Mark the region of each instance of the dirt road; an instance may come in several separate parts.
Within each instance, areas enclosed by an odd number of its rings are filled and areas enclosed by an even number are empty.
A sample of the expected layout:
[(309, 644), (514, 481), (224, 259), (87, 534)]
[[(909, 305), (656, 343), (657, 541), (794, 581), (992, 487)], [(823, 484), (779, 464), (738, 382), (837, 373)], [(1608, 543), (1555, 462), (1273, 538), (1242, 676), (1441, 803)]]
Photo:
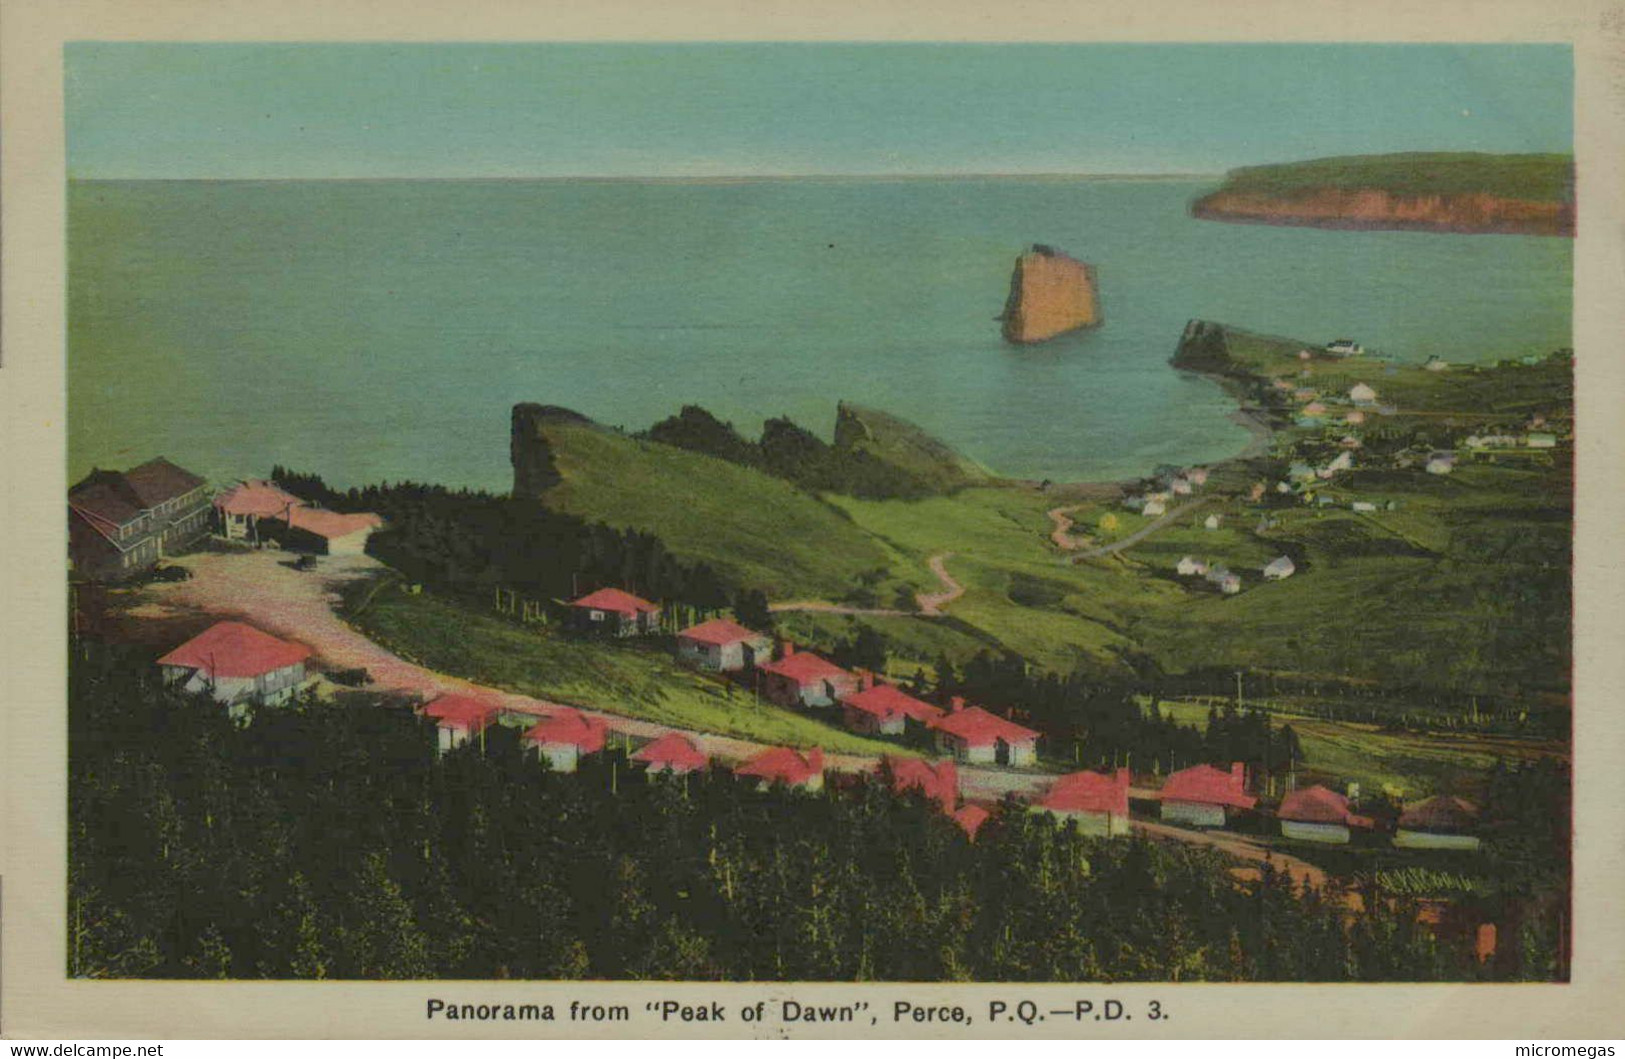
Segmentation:
[(940, 592), (916, 594), (917, 611), (908, 611), (892, 608), (869, 608), (819, 601), (796, 601), (771, 604), (769, 610), (773, 612), (809, 612), (859, 616), (904, 617), (936, 618), (943, 615), (943, 607), (961, 597), (965, 590), (947, 571), (945, 563), (956, 554), (949, 552), (930, 556), (928, 566), (943, 586)]
[(1119, 552), (1136, 544), (1154, 532), (1166, 526), (1179, 517), (1197, 509), (1207, 503), (1212, 497), (1205, 497), (1169, 510), (1153, 522), (1121, 539), (1108, 544), (1084, 551), (1080, 551), (1068, 557), (1065, 561), (1071, 563), (1077, 563), (1085, 560)]

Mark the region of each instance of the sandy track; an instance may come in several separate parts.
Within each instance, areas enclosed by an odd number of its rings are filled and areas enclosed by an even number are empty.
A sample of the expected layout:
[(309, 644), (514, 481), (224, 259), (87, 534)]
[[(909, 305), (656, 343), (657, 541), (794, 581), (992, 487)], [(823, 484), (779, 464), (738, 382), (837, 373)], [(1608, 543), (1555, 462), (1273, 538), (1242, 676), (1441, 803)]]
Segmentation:
[(1112, 543), (1084, 551), (1077, 552), (1067, 558), (1067, 562), (1074, 563), (1118, 552), (1133, 546), (1153, 533), (1169, 524), (1179, 517), (1197, 509), (1207, 503), (1212, 497), (1206, 497), (1169, 510), (1155, 521), (1123, 538)]
[(772, 604), (768, 610), (779, 613), (798, 612), (824, 613), (857, 616), (906, 617), (934, 618), (943, 616), (943, 607), (962, 596), (966, 589), (948, 573), (945, 563), (956, 554), (949, 552), (931, 556), (927, 564), (943, 586), (941, 591), (932, 593), (917, 593), (916, 598), (918, 610), (908, 611), (892, 608), (867, 608), (820, 601), (795, 601)]

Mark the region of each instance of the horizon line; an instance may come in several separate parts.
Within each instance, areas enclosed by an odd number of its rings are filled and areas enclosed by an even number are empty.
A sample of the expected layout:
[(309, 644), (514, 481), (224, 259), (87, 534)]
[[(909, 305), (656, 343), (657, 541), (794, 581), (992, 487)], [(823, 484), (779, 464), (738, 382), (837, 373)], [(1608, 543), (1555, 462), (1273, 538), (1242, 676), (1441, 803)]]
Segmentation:
[(287, 182), (519, 182), (728, 184), (797, 181), (889, 181), (1026, 180), (1042, 181), (1093, 180), (1204, 180), (1224, 178), (1225, 172), (1170, 171), (1162, 172), (1068, 172), (1048, 171), (1027, 173), (955, 172), (925, 173), (799, 173), (683, 175), (634, 174), (616, 175), (594, 174), (566, 175), (434, 175), (412, 176), (380, 175), (324, 176), (167, 176), (67, 175), (68, 182), (276, 183)]

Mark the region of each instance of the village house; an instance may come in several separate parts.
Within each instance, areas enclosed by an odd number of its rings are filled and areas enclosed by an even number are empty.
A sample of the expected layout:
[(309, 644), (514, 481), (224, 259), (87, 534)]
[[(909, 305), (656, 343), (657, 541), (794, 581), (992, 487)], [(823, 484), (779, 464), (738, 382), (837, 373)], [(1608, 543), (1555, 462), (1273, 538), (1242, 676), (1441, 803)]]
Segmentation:
[(731, 672), (755, 667), (759, 660), (769, 658), (773, 641), (770, 636), (749, 629), (731, 620), (718, 618), (701, 623), (683, 630), (677, 634), (677, 653), (679, 660), (710, 671)]
[(1373, 513), (1377, 511), (1377, 505), (1369, 501), (1354, 501), (1351, 505), (1351, 509), (1356, 512), (1365, 513)]
[(1212, 583), (1224, 594), (1228, 595), (1240, 593), (1241, 581), (1240, 577), (1223, 566), (1210, 566), (1203, 575), (1208, 582)]
[(664, 773), (676, 776), (703, 770), (708, 764), (708, 758), (689, 737), (677, 732), (668, 732), (645, 745), (631, 755), (631, 761), (644, 765), (650, 774)]
[(1148, 517), (1157, 517), (1166, 514), (1167, 509), (1165, 501), (1161, 499), (1148, 499), (1143, 506), (1142, 513)]
[(1426, 473), (1436, 475), (1447, 475), (1452, 473), (1455, 466), (1456, 458), (1453, 453), (1436, 453), (1430, 455), (1425, 465)]
[(1548, 449), (1555, 448), (1558, 440), (1555, 434), (1543, 432), (1531, 432), (1524, 439), (1525, 446), (1534, 449)]
[(95, 469), (68, 491), (69, 558), (77, 575), (94, 580), (121, 580), (151, 570), (161, 558), (188, 547), (209, 532), (209, 506), (206, 480), (160, 457), (123, 472)]
[(215, 496), (213, 505), (218, 517), (219, 532), (228, 540), (245, 540), (256, 545), (270, 540), (297, 550), (329, 555), (363, 555), (370, 535), (384, 523), (381, 517), (371, 513), (340, 513), (318, 507), (290, 494), (271, 481), (250, 478)]
[(1348, 391), (1348, 399), (1357, 406), (1363, 407), (1375, 404), (1378, 396), (1377, 391), (1364, 382), (1358, 382)]
[(1207, 483), (1210, 473), (1207, 468), (1198, 467), (1188, 470), (1185, 476), (1192, 485), (1198, 487), (1203, 486)]
[(1283, 799), (1277, 812), (1282, 836), (1289, 838), (1335, 844), (1347, 844), (1350, 840), (1350, 827), (1370, 829), (1373, 823), (1371, 819), (1351, 812), (1348, 797), (1320, 785), (1289, 792)]
[(824, 780), (824, 756), (821, 748), (814, 748), (805, 754), (787, 747), (777, 747), (759, 753), (734, 770), (737, 776), (757, 779), (759, 788), (764, 790), (778, 783), (812, 792), (822, 791)]
[(539, 756), (546, 761), (551, 770), (563, 773), (571, 773), (577, 770), (580, 758), (601, 751), (607, 741), (607, 727), (603, 721), (571, 708), (559, 708), (525, 732), (522, 739), (525, 744), (535, 748)]
[(257, 544), (261, 542), (260, 524), (262, 520), (276, 519), (286, 523), (290, 509), (303, 505), (303, 501), (282, 489), (274, 483), (263, 479), (247, 479), (216, 495), (212, 502), (218, 517), (218, 532), (228, 540), (242, 540)]
[(1015, 766), (1027, 766), (1036, 763), (1039, 733), (979, 707), (965, 706), (962, 698), (955, 697), (949, 712), (934, 722), (938, 752), (968, 763), (987, 763)]
[(483, 750), (483, 733), (498, 717), (499, 709), (492, 701), (470, 695), (446, 694), (436, 698), (423, 707), (422, 715), (435, 721), (437, 732), (437, 749), (442, 754), (467, 743), (476, 736), (482, 737)]
[(1360, 425), (1364, 423), (1366, 419), (1364, 411), (1352, 410), (1345, 414), (1344, 419), (1345, 424), (1350, 425)]
[(786, 707), (829, 707), (859, 690), (859, 677), (811, 652), (798, 651), (794, 644), (787, 642), (782, 645), (780, 660), (763, 663), (760, 667), (763, 694), (773, 703)]
[(844, 723), (849, 729), (867, 734), (896, 736), (904, 734), (910, 722), (927, 727), (944, 713), (941, 709), (907, 694), (893, 685), (876, 682), (872, 673), (859, 672), (859, 689), (841, 700)]
[(1169, 489), (1172, 494), (1177, 495), (1191, 495), (1193, 491), (1192, 483), (1187, 479), (1183, 477), (1175, 477), (1169, 484)]
[(1340, 338), (1326, 344), (1325, 349), (1328, 355), (1340, 357), (1363, 355), (1364, 350), (1354, 339)]
[(1328, 410), (1326, 405), (1322, 402), (1316, 400), (1310, 402), (1303, 407), (1301, 411), (1304, 417), (1319, 417), (1325, 415)]
[(1478, 810), (1472, 803), (1455, 796), (1437, 795), (1406, 808), (1399, 818), (1393, 842), (1396, 847), (1471, 850), (1479, 849), (1480, 839), (1474, 832), (1478, 821)]
[(1222, 524), (1222, 516), (1215, 514), (1209, 514), (1205, 519), (1203, 524), (1205, 529), (1211, 531), (1218, 530)]
[(991, 816), (988, 810), (980, 806), (972, 804), (967, 804), (954, 811), (950, 816), (962, 829), (970, 841), (974, 842), (981, 828)]
[(384, 523), (381, 517), (371, 513), (342, 513), (307, 505), (289, 508), (285, 521), (286, 531), (282, 542), (291, 548), (329, 555), (363, 555), (370, 535)]
[(1170, 773), (1160, 792), (1160, 816), (1163, 821), (1201, 826), (1223, 827), (1229, 810), (1247, 810), (1254, 807), (1256, 799), (1245, 792), (1245, 765), (1235, 761), (1228, 772), (1205, 764)]
[(1262, 481), (1258, 481), (1253, 483), (1249, 490), (1248, 496), (1250, 501), (1256, 502), (1260, 500), (1264, 497), (1267, 487), (1266, 483)]
[(1363, 444), (1359, 438), (1353, 435), (1346, 435), (1341, 438), (1339, 443), (1340, 447), (1349, 450), (1357, 450), (1363, 447)]
[(953, 760), (933, 764), (919, 759), (886, 757), (882, 760), (891, 770), (891, 790), (899, 794), (916, 789), (927, 799), (936, 802), (946, 813), (952, 813), (958, 803), (959, 793), (957, 766)]
[(579, 629), (602, 634), (624, 637), (648, 633), (657, 630), (662, 608), (655, 604), (617, 588), (601, 588), (570, 603), (572, 623)]
[(1431, 355), (1423, 365), (1424, 369), (1433, 372), (1441, 372), (1449, 370), (1450, 364), (1445, 360), (1436, 355)]
[(1081, 834), (1108, 837), (1128, 834), (1130, 830), (1129, 803), (1130, 771), (1120, 767), (1112, 774), (1089, 771), (1071, 773), (1058, 780), (1042, 798), (1031, 806), (1032, 810), (1048, 812), (1063, 820), (1074, 820)]
[(1190, 576), (1205, 575), (1208, 571), (1208, 565), (1204, 562), (1195, 559), (1188, 555), (1181, 558), (1176, 565), (1176, 573), (1181, 576)]
[(1276, 581), (1283, 580), (1295, 574), (1296, 567), (1290, 557), (1284, 555), (1276, 558), (1262, 568), (1262, 573), (1265, 580)]
[(253, 706), (281, 704), (294, 696), (307, 679), (305, 661), (313, 652), (303, 645), (279, 639), (252, 626), (236, 621), (221, 621), (157, 660), (165, 682), (191, 692), (207, 692), (217, 701), (227, 705), (232, 717), (242, 719)]

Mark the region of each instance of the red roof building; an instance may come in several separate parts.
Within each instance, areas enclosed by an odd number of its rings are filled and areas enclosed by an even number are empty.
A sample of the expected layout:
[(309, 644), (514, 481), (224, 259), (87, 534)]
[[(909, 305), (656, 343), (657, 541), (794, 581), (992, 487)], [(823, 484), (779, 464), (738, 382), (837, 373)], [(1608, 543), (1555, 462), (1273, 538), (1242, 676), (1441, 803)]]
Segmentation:
[(760, 667), (763, 694), (771, 701), (785, 707), (828, 707), (858, 690), (858, 677), (811, 652), (798, 651), (793, 644), (787, 643), (782, 646), (782, 656), (779, 660), (764, 663)]
[(1065, 775), (1032, 807), (1036, 810), (1050, 812), (1061, 818), (1075, 820), (1083, 833), (1110, 836), (1125, 834), (1130, 830), (1129, 801), (1130, 771), (1120, 767), (1112, 775), (1088, 770)]
[(305, 646), (280, 639), (244, 623), (233, 621), (221, 621), (157, 660), (168, 682), (192, 691), (208, 691), (219, 701), (233, 705), (272, 704), (289, 699), (305, 680), (305, 660), (313, 653)]
[(631, 760), (644, 764), (650, 773), (667, 772), (677, 775), (704, 769), (709, 761), (706, 756), (689, 737), (676, 732), (670, 732), (647, 744), (631, 755)]
[(763, 751), (735, 769), (735, 775), (759, 779), (763, 788), (779, 782), (792, 787), (799, 787), (811, 791), (821, 790), (823, 785), (824, 756), (821, 748), (815, 748), (805, 754), (790, 748), (780, 747)]
[(1227, 809), (1252, 809), (1257, 800), (1245, 792), (1245, 766), (1237, 761), (1228, 772), (1203, 764), (1171, 773), (1160, 792), (1162, 819), (1205, 826), (1221, 826), (1227, 821)]
[(690, 627), (677, 634), (678, 658), (707, 670), (729, 672), (753, 668), (760, 660), (770, 656), (772, 639), (765, 634), (756, 632), (728, 619), (714, 619)]
[(943, 715), (944, 711), (910, 695), (892, 685), (875, 682), (872, 674), (860, 673), (860, 690), (841, 700), (844, 720), (848, 728), (869, 734), (902, 735), (910, 722), (928, 726)]
[(937, 802), (944, 811), (952, 813), (959, 800), (959, 787), (956, 763), (950, 760), (934, 765), (921, 759), (907, 758), (896, 759), (887, 757), (882, 760), (890, 766), (892, 791), (899, 793), (918, 789), (927, 799)]
[(606, 744), (608, 729), (602, 720), (569, 707), (561, 707), (525, 732), (522, 738), (524, 742), (537, 748), (539, 754), (555, 772), (574, 772), (581, 757), (601, 751)]
[(1283, 836), (1298, 839), (1345, 844), (1350, 840), (1350, 827), (1369, 829), (1374, 825), (1371, 819), (1351, 812), (1346, 796), (1321, 785), (1291, 791), (1283, 799), (1277, 812)]
[(1406, 808), (1399, 818), (1394, 839), (1395, 846), (1416, 848), (1477, 849), (1480, 839), (1473, 832), (1478, 822), (1478, 809), (1473, 803), (1455, 796), (1437, 795)]
[(499, 708), (491, 701), (470, 695), (448, 694), (439, 696), (423, 707), (422, 714), (436, 721), (439, 751), (445, 752), (468, 741), (474, 735), (481, 733), (498, 718)]
[(342, 513), (309, 506), (296, 506), (288, 510), (285, 521), (297, 544), (302, 538), (314, 546), (316, 550), (326, 554), (361, 554), (371, 533), (383, 524), (382, 517), (371, 513)]
[(1018, 766), (1033, 764), (1036, 760), (1036, 747), (1039, 733), (979, 707), (963, 705), (963, 700), (955, 698), (953, 709), (932, 721), (939, 752), (951, 755), (962, 762), (1004, 764)]
[(657, 605), (618, 588), (601, 588), (570, 603), (576, 625), (586, 630), (620, 636), (636, 635), (657, 629), (661, 608)]
[(968, 804), (951, 813), (951, 817), (965, 832), (969, 840), (974, 841), (980, 829), (991, 816), (988, 810), (980, 806), (972, 804)]

